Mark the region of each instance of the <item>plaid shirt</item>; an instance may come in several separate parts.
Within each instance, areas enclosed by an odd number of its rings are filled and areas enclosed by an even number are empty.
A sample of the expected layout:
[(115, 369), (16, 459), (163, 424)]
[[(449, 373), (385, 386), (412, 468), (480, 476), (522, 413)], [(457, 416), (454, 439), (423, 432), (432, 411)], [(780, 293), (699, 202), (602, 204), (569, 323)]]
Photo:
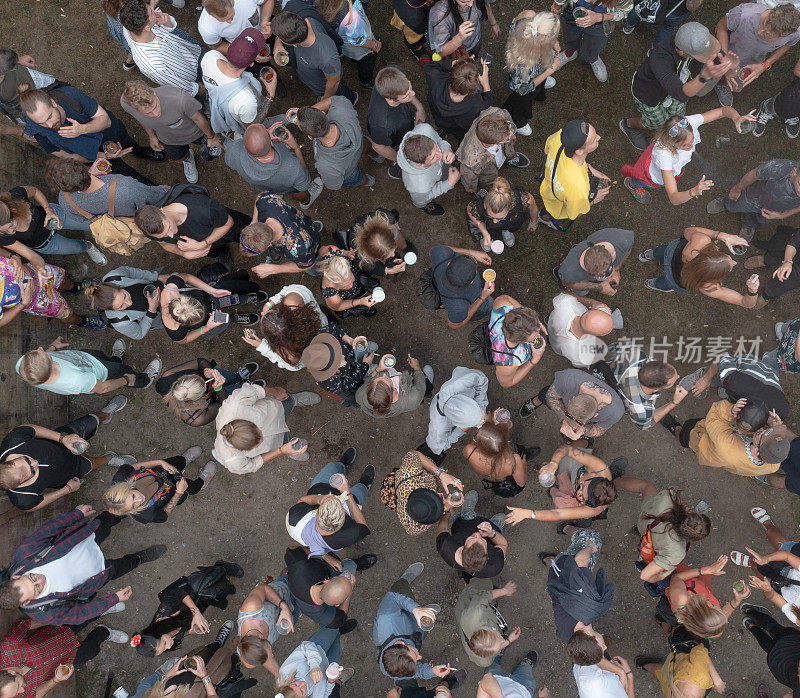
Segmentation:
[(62, 625), (56, 626), (50, 625), (30, 632), (31, 618), (20, 618), (14, 622), (5, 637), (0, 642), (0, 669), (28, 666), (31, 670), (25, 677), (25, 687), (21, 698), (34, 698), (37, 687), (52, 677), (59, 663), (72, 663), (80, 643), (71, 629)]
[(653, 416), (660, 391), (650, 394), (644, 393), (638, 378), (639, 368), (650, 359), (641, 348), (627, 348), (617, 343), (609, 345), (605, 360), (609, 365), (618, 383), (618, 392), (622, 399), (629, 416), (636, 426), (642, 429), (649, 429), (653, 424)]
[[(78, 509), (62, 514), (45, 523), (35, 531), (15, 549), (11, 567), (14, 575), (23, 575), (35, 568), (63, 557), (76, 545), (95, 533), (100, 524), (97, 520), (89, 521)], [(118, 602), (116, 594), (93, 600), (96, 592), (106, 584), (111, 572), (108, 567), (68, 592), (53, 593), (37, 599), (32, 607), (20, 606), (22, 612), (44, 625), (56, 624), (79, 625), (100, 615)], [(35, 604), (61, 599), (68, 603), (39, 611), (35, 610)], [(39, 561), (33, 557), (45, 550), (49, 546), (53, 546)]]

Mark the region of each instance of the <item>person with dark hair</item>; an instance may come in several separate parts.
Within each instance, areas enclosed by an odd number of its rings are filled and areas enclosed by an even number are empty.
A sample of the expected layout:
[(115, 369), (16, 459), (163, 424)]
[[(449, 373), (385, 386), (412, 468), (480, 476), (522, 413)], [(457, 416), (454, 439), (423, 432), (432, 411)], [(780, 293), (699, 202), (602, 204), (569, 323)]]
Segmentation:
[(382, 358), (369, 381), (361, 385), (356, 394), (356, 400), (364, 413), (376, 418), (387, 418), (416, 410), (432, 394), (434, 373), (430, 365), (421, 366), (417, 359), (409, 355), (407, 361), (413, 373), (408, 371), (400, 372), (394, 366), (386, 368)]
[(628, 460), (624, 457), (617, 458), (609, 464), (584, 449), (565, 444), (558, 447), (550, 460), (539, 469), (539, 483), (554, 483), (549, 490), (555, 509), (535, 510), (507, 506), (506, 522), (515, 525), (528, 518), (543, 521), (561, 521), (556, 531), (570, 536), (576, 528), (588, 528), (594, 520), (607, 518), (608, 507), (617, 499), (617, 490), (613, 480), (623, 474)]
[(574, 632), (566, 643), (566, 654), (573, 663), (573, 673), (579, 694), (579, 698), (635, 698), (633, 674), (627, 661), (618, 655), (609, 660), (605, 656), (607, 646), (603, 635), (592, 629), (584, 627)]
[(587, 157), (598, 148), (601, 139), (594, 126), (580, 120), (573, 120), (566, 123), (562, 129), (549, 136), (544, 147), (546, 159), (540, 190), (543, 204), (537, 221), (559, 232), (565, 232), (578, 217), (588, 213), (593, 205), (600, 203), (610, 191), (611, 179), (587, 162)]
[(90, 413), (71, 421), (66, 425), (52, 429), (33, 424), (23, 424), (12, 429), (0, 443), (0, 487), (6, 494), (12, 505), (24, 511), (34, 511), (44, 508), (53, 502), (78, 490), (82, 484), (81, 479), (100, 467), (112, 463), (120, 464), (124, 457), (111, 452), (99, 457), (90, 457), (81, 455), (101, 424), (108, 424), (114, 415), (127, 405), (128, 399), (118, 394), (96, 413)]
[(766, 303), (800, 287), (800, 273), (794, 269), (795, 257), (800, 246), (800, 228), (779, 225), (775, 233), (767, 240), (755, 240), (753, 244), (762, 252), (745, 260), (744, 267), (751, 270), (767, 267), (776, 268), (768, 278), (762, 291), (756, 302), (756, 309), (763, 307)]
[(355, 398), (357, 392), (364, 382), (375, 356), (375, 349), (363, 355), (360, 350), (356, 353), (355, 338), (335, 322), (330, 322), (327, 327), (322, 327), (302, 353), (301, 358), (307, 369), (320, 388), (334, 400), (341, 400), (343, 407), (354, 407), (358, 404)]
[(615, 228), (605, 228), (596, 231), (572, 247), (560, 265), (553, 272), (562, 290), (585, 297), (591, 291), (596, 291), (606, 295), (614, 295), (618, 290), (621, 277), (620, 268), (631, 252), (634, 239), (634, 231)]
[[(154, 657), (180, 648), (185, 635), (209, 633), (210, 625), (203, 613), (211, 606), (224, 610), (228, 607), (228, 596), (237, 591), (227, 577), (242, 578), (245, 571), (236, 563), (219, 560), (211, 566), (198, 566), (197, 570), (174, 581), (158, 593), (159, 605), (147, 627), (131, 637), (131, 644), (139, 655), (146, 657)], [(233, 622), (229, 620), (228, 633), (233, 629)]]
[(669, 577), (685, 557), (690, 544), (702, 540), (708, 536), (711, 530), (711, 523), (709, 517), (696, 511), (681, 499), (681, 491), (671, 488), (659, 491), (651, 481), (624, 476), (613, 479), (617, 489), (633, 493), (643, 497), (637, 527), (641, 537), (638, 545), (639, 555), (636, 566), (648, 592), (653, 598), (660, 598), (669, 586)]
[(455, 155), (449, 143), (439, 136), (433, 127), (426, 123), (419, 123), (404, 136), (397, 152), (397, 163), (402, 173), (402, 180), (414, 206), (431, 216), (442, 216), (445, 210), (442, 206), (433, 202), (434, 199), (451, 190), (460, 179), (461, 175), (458, 168), (454, 166)]
[(536, 311), (521, 305), (516, 299), (504, 294), (499, 296), (494, 300), (488, 330), (492, 361), (495, 367), (496, 377), (501, 387), (506, 388), (515, 386), (525, 378), (533, 367), (539, 363), (546, 349), (546, 344), (543, 335), (548, 334)]
[(491, 7), (491, 0), (487, 2), (476, 0), (438, 0), (432, 4), (429, 14), (427, 35), (431, 50), (442, 57), (455, 57), (466, 53), (474, 57), (480, 53), (482, 40), (481, 20), (488, 19), (494, 39), (500, 37), (500, 30)]
[(36, 89), (44, 89), (56, 83), (56, 78), (43, 72), (36, 70), (36, 62), (33, 56), (26, 54), (18, 54), (13, 48), (0, 46), (0, 110), (13, 124), (0, 123), (0, 135), (13, 135), (21, 137), (23, 133), (22, 111), (20, 107), (20, 93), (18, 88), (23, 85), (29, 85)]
[[(762, 101), (755, 115), (756, 122), (753, 131), (754, 137), (760, 137), (765, 133), (770, 120), (777, 118), (783, 120), (786, 136), (791, 139), (797, 138), (800, 134), (800, 60), (794, 66), (791, 82), (775, 95)], [(2, 84), (0, 84), (0, 91), (2, 91)]]
[(432, 62), (423, 66), (428, 87), (427, 97), (433, 119), (437, 127), (457, 140), (462, 140), (479, 114), (489, 107), (494, 106), (495, 100), (489, 81), (489, 68), (484, 60), (478, 61), (470, 57), (454, 60), (449, 70), (440, 62)]
[(132, 596), (132, 588), (127, 586), (117, 592), (104, 596), (97, 595), (106, 584), (127, 574), (140, 565), (157, 560), (165, 554), (167, 549), (165, 545), (156, 545), (116, 559), (107, 559), (99, 545), (108, 537), (111, 527), (117, 522), (101, 517), (94, 517), (95, 511), (90, 505), (80, 505), (73, 510), (56, 516), (39, 527), (15, 548), (9, 567), (10, 579), (0, 584), (0, 608), (7, 610), (18, 610), (40, 625), (58, 624), (81, 625), (105, 613), (124, 611), (124, 603)]
[[(771, 673), (778, 682), (790, 689), (795, 693), (800, 692), (800, 629), (782, 626), (773, 619), (770, 613), (765, 611), (762, 607), (746, 604), (742, 607), (745, 614), (744, 626), (753, 636), (766, 655), (767, 664)], [(759, 689), (762, 695), (768, 695), (763, 684), (759, 684)]]

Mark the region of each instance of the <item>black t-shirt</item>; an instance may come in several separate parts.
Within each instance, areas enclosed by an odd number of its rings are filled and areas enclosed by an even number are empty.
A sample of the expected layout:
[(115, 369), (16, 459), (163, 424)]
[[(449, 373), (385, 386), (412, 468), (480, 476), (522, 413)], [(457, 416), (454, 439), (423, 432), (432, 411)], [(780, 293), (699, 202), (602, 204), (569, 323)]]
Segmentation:
[(679, 285), (681, 285), (681, 274), (685, 263), (684, 262), (682, 256), (686, 246), (688, 244), (688, 240), (684, 238), (679, 243), (673, 255), (671, 266), (671, 270), (674, 278)]
[(184, 222), (178, 226), (176, 234), (169, 238), (158, 238), (159, 241), (176, 243), (183, 236), (198, 241), (203, 241), (217, 228), (225, 224), (229, 216), (227, 209), (218, 201), (204, 194), (184, 193), (177, 197), (173, 203), (183, 204), (187, 210), (187, 216)]
[(62, 487), (73, 477), (84, 477), (91, 469), (91, 462), (85, 457), (74, 454), (57, 442), (35, 437), (35, 430), (30, 427), (23, 426), (13, 429), (0, 444), (0, 460), (5, 461), (10, 453), (31, 457), (39, 463), (39, 469), (36, 481), (23, 487), (7, 490), (8, 496), (13, 505), (22, 510), (30, 510), (42, 502), (42, 494), (49, 489), (56, 489)]
[[(159, 466), (151, 468), (153, 477), (160, 496), (154, 504), (143, 511), (131, 516), (134, 520), (143, 523), (165, 523), (168, 519), (168, 515), (163, 509), (167, 505), (174, 495), (176, 490), (176, 478)], [(131, 465), (121, 465), (111, 480), (115, 484), (129, 481), (138, 472)], [(132, 481), (133, 486), (136, 487), (136, 482)]]
[(201, 321), (194, 325), (179, 325), (177, 329), (173, 330), (165, 327), (166, 332), (172, 341), (179, 341), (185, 338), (189, 332), (203, 326), (207, 320), (212, 310), (210, 296), (202, 290), (193, 288), (187, 288), (182, 278), (177, 275), (172, 275), (167, 280), (167, 284), (173, 283), (177, 285), (181, 293), (189, 296), (199, 301), (203, 306), (205, 310), (205, 314)]
[(632, 85), (632, 92), (635, 98), (648, 106), (654, 107), (661, 103), (668, 95), (679, 102), (685, 103), (689, 98), (683, 91), (683, 85), (702, 71), (702, 64), (690, 57), (684, 58), (678, 54), (673, 37), (653, 46), (648, 56), (635, 72)]
[[(479, 516), (469, 520), (459, 518), (454, 521), (450, 533), (442, 533), (437, 536), (436, 544), (437, 550), (446, 563), (452, 567), (464, 571), (463, 567), (456, 562), (455, 557), (456, 550), (464, 545), (467, 538), (478, 530), (478, 524), (488, 520)], [(502, 571), (505, 561), (502, 551), (487, 538), (488, 560), (484, 568), (471, 576), (479, 578), (492, 578), (496, 576)], [(500, 530), (492, 523), (493, 528), (500, 534)]]
[(287, 568), (289, 588), (297, 603), (302, 613), (323, 627), (338, 628), (347, 620), (347, 614), (335, 607), (324, 604), (319, 605), (314, 603), (311, 598), (310, 591), (311, 587), (338, 575), (337, 571), (324, 560), (317, 558), (308, 559), (303, 548), (286, 548), (284, 559)]
[(390, 106), (385, 98), (378, 93), (377, 89), (373, 88), (367, 115), (367, 128), (370, 139), (377, 144), (390, 147), (397, 151), (405, 134), (413, 129), (416, 110), (411, 103), (404, 103), (394, 107)]
[(45, 226), (45, 213), (44, 209), (28, 197), (26, 191), (23, 187), (16, 187), (8, 191), (13, 198), (27, 202), (31, 210), (31, 221), (26, 231), (17, 230), (12, 233), (6, 233), (0, 234), (0, 245), (10, 245), (17, 241), (22, 243), (32, 249), (36, 249), (45, 244), (50, 236), (50, 232)]
[(131, 306), (126, 309), (145, 312), (149, 311), (148, 300), (144, 293), (144, 290), (147, 284), (135, 284), (125, 287), (125, 290), (130, 294), (131, 300)]
[(435, 63), (429, 63), (424, 67), (428, 88), (428, 103), (436, 125), (459, 140), (463, 139), (475, 119), (484, 109), (495, 105), (495, 100), (492, 91), (482, 92), (464, 97), (462, 101), (456, 102), (451, 99), (448, 88), (449, 72)]
[[(335, 533), (323, 535), (323, 538), (328, 546), (337, 551), (355, 544), (369, 535), (371, 531), (366, 525), (358, 523), (350, 516), (346, 514), (344, 523), (341, 529)], [(291, 507), (288, 514), (289, 523), (293, 526), (311, 511), (315, 511), (319, 507), (300, 502)], [(319, 483), (309, 488), (307, 495), (316, 495), (339, 494), (328, 483)]]
[(800, 663), (800, 632), (793, 628), (786, 628), (787, 632), (779, 637), (767, 655), (768, 666), (774, 677), (782, 684), (793, 690), (793, 698), (800, 698), (800, 681), (798, 677), (798, 667)]

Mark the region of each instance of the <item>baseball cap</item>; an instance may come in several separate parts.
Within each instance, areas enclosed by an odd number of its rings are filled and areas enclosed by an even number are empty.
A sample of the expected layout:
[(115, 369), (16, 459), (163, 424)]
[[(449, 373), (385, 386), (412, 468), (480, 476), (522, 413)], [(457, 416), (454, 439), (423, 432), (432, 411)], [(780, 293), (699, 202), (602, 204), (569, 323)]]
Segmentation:
[(249, 66), (254, 62), (256, 57), (266, 45), (266, 40), (261, 32), (254, 28), (248, 28), (239, 34), (229, 46), (227, 54), (227, 59), (235, 68), (245, 68)]
[(719, 42), (704, 25), (697, 22), (687, 22), (677, 30), (674, 40), (676, 48), (702, 63), (706, 63), (719, 53), (721, 47)]
[(763, 439), (759, 448), (759, 453), (763, 463), (781, 463), (788, 457), (791, 444), (790, 439), (783, 435), (775, 433), (772, 429)]
[(572, 157), (577, 149), (581, 148), (585, 143), (588, 137), (589, 131), (589, 125), (585, 122), (581, 120), (571, 120), (565, 124), (562, 129), (560, 139), (565, 153), (568, 157)]
[(476, 261), (470, 256), (458, 254), (448, 262), (442, 277), (442, 284), (448, 290), (455, 293), (463, 293), (478, 277), (478, 270)]

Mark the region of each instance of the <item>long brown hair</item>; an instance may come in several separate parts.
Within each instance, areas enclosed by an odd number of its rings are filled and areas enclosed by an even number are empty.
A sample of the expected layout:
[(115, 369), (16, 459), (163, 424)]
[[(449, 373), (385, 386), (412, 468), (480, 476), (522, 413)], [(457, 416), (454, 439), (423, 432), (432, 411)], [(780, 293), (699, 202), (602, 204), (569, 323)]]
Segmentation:
[(730, 257), (718, 249), (713, 242), (709, 241), (707, 245), (700, 249), (695, 257), (684, 264), (681, 274), (681, 283), (684, 288), (690, 291), (701, 291), (711, 286), (719, 286), (731, 270)]
[[(317, 0), (315, 6), (326, 22), (332, 22), (338, 12), (346, 0)], [(348, 5), (352, 8), (352, 4), (348, 1)]]
[(681, 491), (670, 487), (668, 491), (672, 504), (671, 508), (658, 515), (646, 514), (641, 518), (666, 524), (682, 539), (693, 542), (701, 540), (708, 536), (711, 528), (710, 521), (706, 515), (698, 513), (681, 499)]
[(113, 20), (118, 20), (120, 11), (125, 4), (127, 0), (102, 0), (102, 7), (106, 14), (110, 16)]
[(276, 306), (262, 317), (260, 323), (261, 332), (263, 337), (274, 351), (286, 362), (295, 366), (299, 363), (301, 354), (308, 346), (321, 327), (322, 323), (316, 310), (311, 304), (287, 305), (283, 298)]
[(0, 225), (5, 225), (13, 220), (30, 220), (32, 214), (30, 204), (23, 200), (14, 198), (9, 192), (0, 193)]
[(493, 478), (499, 478), (504, 463), (508, 461), (509, 457), (514, 458), (508, 443), (511, 426), (511, 422), (498, 422), (490, 415), (475, 435), (474, 441), (478, 454), (488, 461), (490, 466), (489, 476)]

